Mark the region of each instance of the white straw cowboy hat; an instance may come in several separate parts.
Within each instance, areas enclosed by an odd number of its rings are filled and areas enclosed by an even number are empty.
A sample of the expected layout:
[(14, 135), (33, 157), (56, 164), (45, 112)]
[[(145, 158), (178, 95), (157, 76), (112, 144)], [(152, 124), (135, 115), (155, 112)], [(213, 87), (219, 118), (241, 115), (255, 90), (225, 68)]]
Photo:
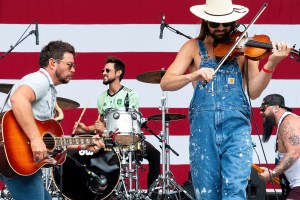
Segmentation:
[(247, 7), (232, 4), (232, 0), (206, 0), (206, 4), (204, 5), (199, 5), (193, 6), (189, 9), (193, 14), (205, 20), (213, 22), (221, 23), (232, 22), (237, 20), (241, 18), (247, 14), (249, 10)]

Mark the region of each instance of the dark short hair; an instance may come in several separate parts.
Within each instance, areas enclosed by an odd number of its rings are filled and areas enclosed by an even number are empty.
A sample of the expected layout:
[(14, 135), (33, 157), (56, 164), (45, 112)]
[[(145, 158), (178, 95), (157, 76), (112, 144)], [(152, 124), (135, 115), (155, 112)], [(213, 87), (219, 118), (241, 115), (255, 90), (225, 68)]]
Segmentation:
[(106, 58), (106, 64), (109, 63), (114, 63), (114, 67), (115, 71), (121, 70), (122, 72), (122, 74), (120, 76), (120, 81), (122, 80), (124, 75), (125, 75), (125, 65), (122, 60), (118, 58), (113, 56), (110, 56)]
[(69, 52), (67, 53), (71, 53), (74, 57), (76, 55), (74, 47), (70, 44), (66, 42), (60, 41), (52, 41), (42, 48), (40, 55), (39, 64), (41, 68), (44, 68), (48, 66), (49, 60), (51, 58), (55, 59), (56, 60), (62, 60), (64, 57), (64, 53)]

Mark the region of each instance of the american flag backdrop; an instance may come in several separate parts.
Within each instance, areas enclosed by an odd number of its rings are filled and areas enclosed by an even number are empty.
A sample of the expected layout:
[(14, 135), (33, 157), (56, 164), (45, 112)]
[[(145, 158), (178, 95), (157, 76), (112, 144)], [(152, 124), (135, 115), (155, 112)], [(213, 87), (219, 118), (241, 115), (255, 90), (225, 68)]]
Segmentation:
[[(188, 11), (191, 6), (199, 4), (205, 4), (205, 0), (132, 0), (128, 1), (114, 0), (46, 0), (0, 0), (0, 50), (1, 56), (17, 42), (30, 23), (32, 24), (27, 33), (35, 29), (34, 20), (39, 20), (39, 45), (35, 45), (35, 36), (31, 35), (0, 61), (0, 83), (14, 83), (25, 75), (39, 69), (38, 62), (40, 49), (51, 40), (63, 40), (73, 45), (78, 53), (75, 59), (76, 67), (75, 75), (69, 84), (57, 86), (58, 96), (70, 99), (79, 103), (81, 107), (70, 110), (64, 110), (64, 117), (62, 124), (65, 135), (70, 135), (74, 122), (78, 120), (83, 109), (88, 107), (81, 121), (89, 125), (97, 119), (96, 99), (99, 93), (107, 89), (102, 83), (101, 69), (103, 68), (106, 56), (114, 55), (122, 59), (126, 65), (126, 73), (122, 84), (138, 91), (140, 98), (140, 113), (146, 118), (161, 113), (161, 100), (164, 94), (167, 98), (167, 107), (169, 113), (183, 114), (187, 117), (189, 102), (193, 93), (192, 85), (188, 85), (179, 91), (162, 93), (159, 84), (151, 84), (138, 81), (136, 77), (143, 73), (165, 69), (171, 64), (182, 44), (188, 39), (165, 28), (163, 38), (159, 39), (161, 15), (165, 14), (165, 23), (188, 36), (195, 37), (199, 34), (201, 20)], [(246, 6), (251, 11), (239, 22), (247, 25), (266, 1), (269, 5), (249, 31), (249, 36), (264, 34), (269, 36), (272, 41), (285, 41), (292, 45), (297, 44), (295, 48), (300, 47), (300, 19), (298, 15), (300, 7), (299, 0), (263, 0), (254, 0), (248, 1), (236, 0), (232, 3)], [(259, 113), (259, 107), (263, 97), (271, 93), (279, 93), (285, 97), (287, 106), (294, 108), (295, 113), (300, 114), (300, 95), (299, 90), (300, 62), (286, 58), (276, 69), (269, 85), (260, 98), (250, 102), (254, 113), (252, 136), (257, 153), (253, 152), (253, 162), (257, 164), (266, 164), (263, 154), (264, 149), (269, 164), (273, 165), (275, 157), (274, 148), (275, 135), (267, 144), (260, 145), (259, 136), (262, 132), (262, 119)], [(189, 141), (189, 127), (187, 118), (183, 120), (171, 121), (169, 125), (169, 138), (171, 147), (180, 155), (176, 156), (171, 152), (171, 171), (174, 175), (176, 182), (181, 185), (188, 179), (189, 163), (188, 145)], [(159, 134), (162, 126), (161, 121), (149, 121), (147, 125), (154, 133)], [(147, 140), (159, 149), (160, 143), (149, 131), (143, 130)], [(143, 160), (145, 171), (140, 173), (140, 184), (146, 188), (147, 161)], [(0, 93), (0, 108), (4, 103), (6, 94)], [(267, 61), (263, 59), (260, 66)]]

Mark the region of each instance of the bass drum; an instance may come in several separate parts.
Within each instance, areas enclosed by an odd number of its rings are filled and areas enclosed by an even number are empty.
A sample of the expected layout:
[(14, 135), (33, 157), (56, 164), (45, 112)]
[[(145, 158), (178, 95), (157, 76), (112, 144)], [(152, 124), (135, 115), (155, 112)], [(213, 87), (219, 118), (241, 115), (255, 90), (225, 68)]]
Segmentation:
[[(106, 151), (102, 150), (95, 154), (91, 152), (84, 150), (78, 152), (74, 150), (68, 151), (68, 155), (66, 160), (63, 165), (54, 167), (52, 173), (55, 185), (60, 190), (60, 185), (62, 180), (62, 194), (69, 199), (78, 200), (93, 200), (108, 199), (111, 197), (114, 190), (118, 186), (121, 171), (120, 166), (120, 160), (118, 154), (116, 154), (114, 150), (110, 151)], [(63, 175), (61, 180), (61, 171)]]

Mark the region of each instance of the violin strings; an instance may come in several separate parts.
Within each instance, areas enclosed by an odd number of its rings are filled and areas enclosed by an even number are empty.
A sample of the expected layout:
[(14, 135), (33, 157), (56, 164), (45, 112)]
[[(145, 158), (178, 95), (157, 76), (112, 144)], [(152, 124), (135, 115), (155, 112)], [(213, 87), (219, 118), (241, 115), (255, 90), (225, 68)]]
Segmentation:
[(247, 45), (256, 47), (267, 48), (272, 48), (272, 45), (267, 43), (253, 40), (249, 40), (246, 44)]

